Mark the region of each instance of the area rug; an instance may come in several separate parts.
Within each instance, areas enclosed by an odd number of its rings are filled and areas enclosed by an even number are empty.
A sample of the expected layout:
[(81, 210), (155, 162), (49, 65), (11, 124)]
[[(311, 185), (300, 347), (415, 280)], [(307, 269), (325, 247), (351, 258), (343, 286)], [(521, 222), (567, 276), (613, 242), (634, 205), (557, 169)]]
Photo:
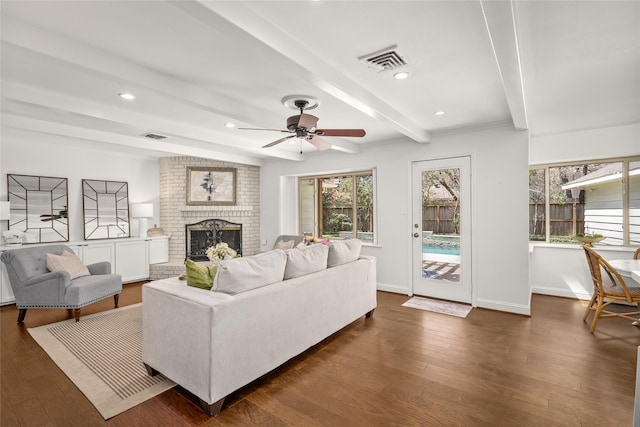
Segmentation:
[(418, 309), (444, 314), (464, 318), (469, 314), (472, 309), (470, 305), (452, 302), (432, 299), (421, 297), (413, 297), (401, 305), (403, 306)]
[(56, 323), (28, 329), (30, 334), (67, 376), (93, 404), (104, 419), (108, 419), (173, 387), (175, 384), (161, 375), (153, 377), (148, 375), (142, 361), (142, 303), (101, 313), (81, 317), (79, 323), (72, 319)]

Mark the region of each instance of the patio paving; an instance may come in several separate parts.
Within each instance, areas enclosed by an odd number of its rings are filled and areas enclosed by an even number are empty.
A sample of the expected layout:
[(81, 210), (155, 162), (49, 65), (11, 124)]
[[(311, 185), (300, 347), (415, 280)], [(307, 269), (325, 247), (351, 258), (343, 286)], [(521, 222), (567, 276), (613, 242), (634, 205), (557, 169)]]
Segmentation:
[(443, 262), (424, 260), (423, 263), (423, 277), (424, 277), (436, 280), (444, 280), (458, 282), (460, 281), (460, 263)]

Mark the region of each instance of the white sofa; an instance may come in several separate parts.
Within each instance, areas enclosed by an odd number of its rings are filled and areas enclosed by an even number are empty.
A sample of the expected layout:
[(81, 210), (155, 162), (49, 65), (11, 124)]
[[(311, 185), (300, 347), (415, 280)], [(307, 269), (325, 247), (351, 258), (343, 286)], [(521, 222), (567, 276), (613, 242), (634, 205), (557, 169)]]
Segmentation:
[(360, 256), (357, 260), (234, 294), (210, 291), (188, 286), (176, 277), (147, 283), (143, 287), (143, 361), (150, 375), (161, 373), (199, 398), (203, 411), (212, 416), (218, 414), (226, 396), (279, 366), (362, 316), (370, 317), (376, 306), (376, 263), (374, 257)]

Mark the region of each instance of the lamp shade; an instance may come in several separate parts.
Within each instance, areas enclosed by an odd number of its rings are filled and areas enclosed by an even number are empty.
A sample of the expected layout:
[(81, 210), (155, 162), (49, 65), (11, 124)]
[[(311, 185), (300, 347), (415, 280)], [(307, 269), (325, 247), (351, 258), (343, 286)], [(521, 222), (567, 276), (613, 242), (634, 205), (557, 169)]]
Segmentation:
[(153, 217), (153, 203), (138, 203), (131, 205), (131, 218), (149, 218)]
[(0, 201), (0, 220), (9, 220), (10, 218), (10, 202), (8, 201)]

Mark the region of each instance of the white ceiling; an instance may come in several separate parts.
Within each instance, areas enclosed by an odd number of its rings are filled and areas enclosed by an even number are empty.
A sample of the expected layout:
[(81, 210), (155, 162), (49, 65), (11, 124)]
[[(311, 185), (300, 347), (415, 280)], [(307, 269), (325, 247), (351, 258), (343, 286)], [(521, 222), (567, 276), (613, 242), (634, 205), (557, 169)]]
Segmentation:
[[(363, 128), (368, 132), (364, 138), (325, 138), (346, 155), (366, 150), (368, 145), (408, 138), (420, 144), (429, 142), (434, 135), (507, 122), (538, 135), (640, 122), (640, 2), (636, 1), (300, 1), (1, 1), (2, 136), (26, 137), (67, 144), (108, 144), (112, 150), (155, 156), (190, 155), (256, 164), (271, 156), (300, 161), (300, 145), (284, 143), (270, 149), (261, 146), (283, 136), (278, 132), (229, 129), (223, 125), (229, 121), (240, 127), (284, 129), (287, 117), (298, 113), (281, 105), (281, 98), (299, 93), (320, 99), (320, 107), (308, 112), (319, 117), (319, 128)], [(358, 58), (394, 45), (407, 64), (397, 70), (376, 72)], [(147, 131), (168, 137), (158, 142), (139, 136)], [(391, 76), (400, 69), (411, 73), (407, 80), (396, 80)], [(137, 95), (135, 101), (126, 101), (116, 96), (123, 91)], [(316, 150), (310, 144), (302, 143), (305, 155)], [(438, 110), (447, 111), (443, 117), (433, 115)]]

